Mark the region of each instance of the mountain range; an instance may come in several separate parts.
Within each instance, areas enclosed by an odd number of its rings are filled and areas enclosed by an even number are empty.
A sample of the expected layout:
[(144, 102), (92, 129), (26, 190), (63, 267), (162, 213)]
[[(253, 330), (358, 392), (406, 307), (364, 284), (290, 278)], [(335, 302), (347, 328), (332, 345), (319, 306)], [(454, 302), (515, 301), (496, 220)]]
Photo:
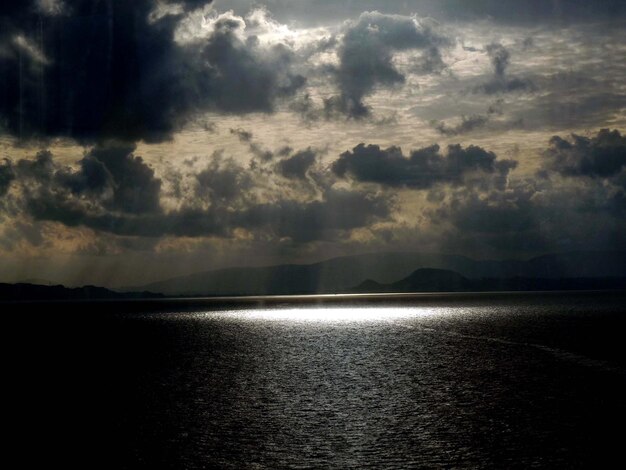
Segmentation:
[(71, 288), (60, 285), (45, 285), (33, 283), (18, 283), (14, 284), (0, 283), (0, 301), (37, 301), (44, 300), (48, 301), (57, 300), (77, 300), (81, 301), (104, 300), (159, 299), (164, 295), (147, 292), (130, 292), (126, 293), (116, 292), (102, 287), (92, 286), (87, 286), (75, 288)]
[[(262, 267), (241, 267), (213, 270), (170, 279), (141, 286), (131, 287), (122, 290), (158, 292), (166, 295), (205, 296), (273, 295), (319, 294), (353, 292), (358, 288), (362, 289), (365, 281), (379, 285), (389, 285), (403, 280), (418, 270), (429, 269), (451, 271), (460, 277), (448, 276), (441, 290), (467, 290), (453, 287), (462, 284), (461, 278), (469, 280), (490, 280), (527, 279), (519, 285), (548, 285), (550, 280), (571, 279), (626, 278), (626, 252), (604, 251), (600, 252), (575, 252), (545, 255), (525, 260), (475, 260), (464, 256), (401, 252), (358, 255), (332, 259), (314, 264), (302, 265), (297, 264)], [(430, 272), (435, 278), (442, 273)]]
[(525, 278), (524, 277), (469, 279), (453, 271), (436, 269), (418, 269), (407, 277), (394, 283), (388, 284), (382, 284), (372, 280), (365, 281), (351, 290), (352, 293), (407, 293), (430, 292), (480, 292), (574, 290), (604, 290), (608, 289), (621, 290), (626, 288), (626, 277), (568, 278)]

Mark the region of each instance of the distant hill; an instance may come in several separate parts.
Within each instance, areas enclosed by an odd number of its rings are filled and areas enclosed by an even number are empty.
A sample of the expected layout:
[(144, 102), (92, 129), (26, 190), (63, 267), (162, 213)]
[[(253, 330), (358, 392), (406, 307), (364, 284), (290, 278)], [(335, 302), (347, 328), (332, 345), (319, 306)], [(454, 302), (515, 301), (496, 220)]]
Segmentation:
[(369, 279), (349, 291), (353, 293), (404, 293), (427, 292), (481, 292), (504, 291), (535, 291), (558, 290), (600, 290), (609, 289), (622, 290), (626, 289), (626, 277), (590, 278), (564, 278), (558, 279), (536, 278), (525, 278), (519, 277), (499, 279), (469, 279), (453, 271), (434, 269), (418, 269), (406, 278), (391, 284), (382, 284)]
[(472, 260), (458, 256), (437, 255), (413, 253), (389, 253), (387, 254), (374, 254), (337, 258), (322, 262), (308, 265), (286, 265), (252, 268), (233, 268), (208, 271), (132, 288), (129, 290), (146, 290), (173, 295), (256, 295), (332, 293), (341, 292), (368, 278), (372, 278), (379, 282), (392, 282), (404, 277), (420, 266), (445, 267), (450, 266), (471, 268)]
[(157, 294), (146, 292), (118, 293), (101, 287), (89, 286), (77, 288), (68, 288), (61, 285), (52, 286), (38, 285), (25, 283), (11, 284), (3, 284), (0, 284), (0, 301), (28, 301), (51, 300), (91, 300), (114, 299), (131, 299), (162, 298), (163, 294)]
[(351, 293), (399, 293), (422, 292), (468, 292), (475, 291), (482, 281), (476, 280), (471, 280), (453, 271), (447, 270), (425, 268), (427, 269), (418, 269), (402, 280), (393, 283), (387, 284), (378, 283), (372, 280), (367, 280), (349, 290)]
[(347, 291), (369, 279), (380, 284), (390, 284), (405, 278), (418, 269), (438, 269), (452, 271), (468, 279), (508, 279), (517, 278), (534, 279), (591, 278), (626, 277), (626, 252), (578, 252), (545, 255), (527, 260), (506, 260), (502, 261), (476, 260), (462, 256), (430, 254), (407, 252), (368, 254), (337, 258), (309, 265), (286, 265), (250, 268), (242, 267), (208, 271), (123, 290), (159, 292), (168, 295), (199, 295), (216, 296), (338, 293)]

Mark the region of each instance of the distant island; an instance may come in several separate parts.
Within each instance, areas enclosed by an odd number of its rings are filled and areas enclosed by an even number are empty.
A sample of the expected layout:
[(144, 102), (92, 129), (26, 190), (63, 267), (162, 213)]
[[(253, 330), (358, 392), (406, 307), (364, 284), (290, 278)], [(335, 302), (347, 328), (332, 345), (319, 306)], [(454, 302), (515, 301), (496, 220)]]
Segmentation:
[(381, 284), (369, 279), (349, 291), (353, 293), (405, 293), (428, 292), (484, 292), (574, 290), (619, 290), (626, 289), (626, 277), (594, 278), (566, 278), (556, 279), (515, 277), (502, 279), (469, 279), (453, 271), (434, 269), (418, 269), (406, 278), (392, 284)]
[(164, 298), (163, 294), (147, 292), (116, 292), (102, 287), (92, 286), (87, 286), (76, 288), (70, 288), (59, 285), (52, 286), (46, 285), (23, 283), (12, 284), (0, 283), (0, 301), (35, 301), (40, 300), (44, 301), (65, 300), (113, 300), (117, 299), (121, 300), (136, 299), (153, 299)]

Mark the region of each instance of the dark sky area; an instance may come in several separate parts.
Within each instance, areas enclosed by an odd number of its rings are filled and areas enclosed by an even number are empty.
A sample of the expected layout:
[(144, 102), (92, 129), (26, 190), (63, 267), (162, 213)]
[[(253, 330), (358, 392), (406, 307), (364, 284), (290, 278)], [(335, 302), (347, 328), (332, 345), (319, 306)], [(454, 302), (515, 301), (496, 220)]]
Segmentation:
[(590, 1), (335, 0), (184, 0), (4, 0), (0, 6), (0, 275), (0, 282), (39, 278), (68, 284), (137, 285), (178, 275), (227, 266), (312, 262), (341, 255), (402, 250), (460, 254), (478, 258), (525, 258), (543, 253), (626, 248), (626, 5), (619, 0)]

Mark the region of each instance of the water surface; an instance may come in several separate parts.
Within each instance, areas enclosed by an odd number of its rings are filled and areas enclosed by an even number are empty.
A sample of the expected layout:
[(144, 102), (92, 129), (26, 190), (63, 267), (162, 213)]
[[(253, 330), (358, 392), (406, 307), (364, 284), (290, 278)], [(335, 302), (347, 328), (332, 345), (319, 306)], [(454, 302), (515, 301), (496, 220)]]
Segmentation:
[[(504, 296), (379, 304), (300, 306), (288, 302), (264, 308), (222, 307), (210, 310), (187, 307), (178, 312), (139, 312), (121, 307), (89, 312), (89, 304), (74, 305), (64, 314), (45, 315), (39, 312), (27, 317), (16, 307), (8, 317), (14, 348), (11, 376), (19, 417), (16, 425), (34, 448), (42, 449), (46, 459), (62, 460), (68, 467), (101, 463), (118, 468), (422, 468), (445, 467), (478, 468), (583, 467), (609, 463), (621, 457), (621, 432), (626, 414), (626, 363), (622, 338), (625, 324), (622, 296), (572, 295), (558, 297), (534, 296), (508, 298)], [(42, 459), (36, 452), (25, 458)]]

